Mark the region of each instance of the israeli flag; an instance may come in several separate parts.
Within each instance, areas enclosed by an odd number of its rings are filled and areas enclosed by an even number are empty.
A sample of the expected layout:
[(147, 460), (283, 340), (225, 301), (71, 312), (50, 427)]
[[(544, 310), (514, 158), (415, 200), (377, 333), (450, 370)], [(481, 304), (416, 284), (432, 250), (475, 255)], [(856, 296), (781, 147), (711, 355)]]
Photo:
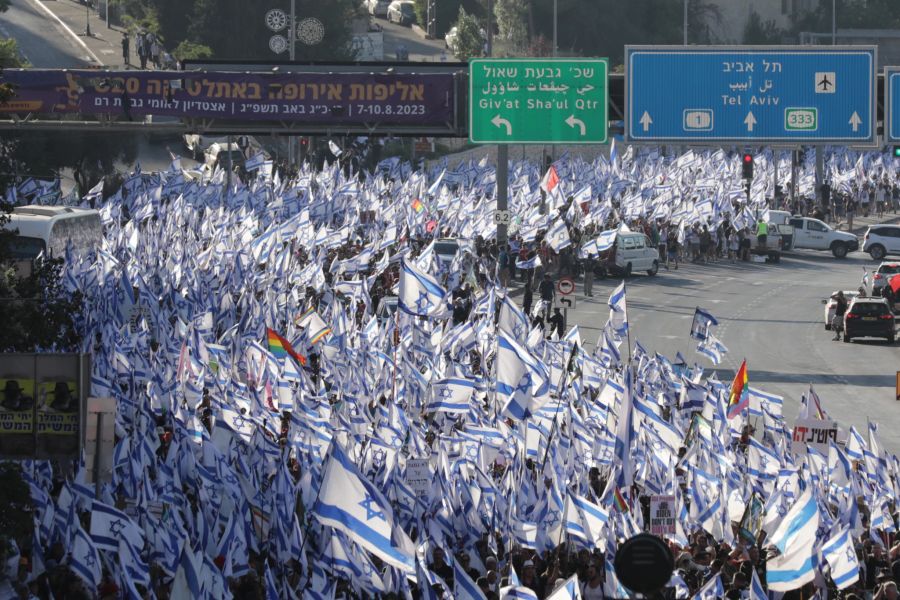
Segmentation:
[(88, 590), (95, 590), (101, 581), (101, 563), (99, 553), (89, 535), (76, 523), (74, 541), (70, 554), (69, 567), (74, 573), (84, 581)]
[(394, 524), (390, 505), (377, 488), (361, 476), (356, 466), (337, 442), (333, 441), (319, 490), (319, 496), (312, 510), (313, 515), (322, 523), (345, 533), (350, 539), (377, 556), (386, 563), (408, 574), (416, 574), (415, 549), (401, 527)]
[(591, 545), (605, 551), (607, 536), (607, 525), (609, 518), (608, 511), (584, 497), (577, 495), (568, 489), (567, 501), (565, 509), (565, 525), (567, 533), (583, 540)]
[(768, 600), (768, 595), (759, 578), (755, 569), (753, 569), (752, 578), (750, 589), (749, 600)]
[(124, 513), (115, 508), (97, 500), (93, 500), (92, 507), (90, 529), (91, 537), (97, 548), (118, 552), (120, 539), (137, 549), (141, 549), (144, 544), (143, 530)]
[(562, 219), (558, 219), (547, 232), (546, 239), (551, 248), (556, 252), (558, 252), (572, 245), (571, 242), (566, 224)]
[(458, 600), (486, 600), (486, 597), (481, 590), (469, 576), (461, 566), (458, 561), (453, 559), (454, 577), (454, 597)]
[(724, 597), (725, 593), (724, 587), (720, 576), (718, 573), (714, 578), (709, 580), (694, 596), (694, 600), (717, 600)]
[(246, 161), (244, 167), (246, 171), (251, 172), (256, 170), (260, 168), (266, 161), (265, 153), (259, 152)]
[(443, 300), (447, 293), (435, 278), (421, 271), (412, 264), (402, 260), (399, 282), (399, 308), (408, 314), (425, 317), (431, 316), (441, 310)]
[(844, 589), (852, 585), (859, 580), (859, 561), (848, 528), (841, 529), (824, 544), (821, 550), (822, 556), (831, 568), (831, 577), (838, 589)]
[(575, 574), (567, 580), (546, 599), (548, 600), (582, 600), (581, 591), (577, 574)]
[(609, 323), (612, 327), (614, 332), (621, 337), (627, 334), (628, 328), (626, 299), (625, 282), (623, 281), (612, 293), (609, 298), (608, 303), (610, 310)]
[(426, 409), (429, 412), (443, 412), (465, 414), (470, 410), (470, 400), (475, 389), (475, 382), (462, 378), (447, 378), (435, 382), (432, 388), (433, 396)]
[(618, 231), (614, 229), (601, 232), (596, 241), (596, 250), (598, 253), (610, 249), (615, 244)]
[(496, 389), (499, 396), (506, 399), (502, 414), (506, 416), (521, 420), (535, 414), (549, 399), (549, 379), (542, 365), (524, 348), (513, 339), (501, 332), (498, 339)]
[(542, 263), (539, 256), (536, 253), (535, 256), (530, 259), (524, 260), (516, 259), (516, 268), (523, 270), (535, 269), (541, 267)]
[(697, 352), (709, 358), (714, 365), (718, 365), (721, 363), (723, 354), (727, 353), (727, 349), (716, 337), (710, 334), (697, 345)]
[(705, 340), (710, 334), (710, 327), (719, 325), (717, 319), (710, 313), (698, 307), (696, 307), (691, 329), (690, 336), (695, 339), (700, 340)]
[(789, 510), (769, 540), (770, 544), (780, 551), (779, 555), (770, 559), (767, 564), (767, 583), (770, 591), (786, 592), (800, 587), (814, 579), (817, 563), (813, 548), (816, 541), (816, 533), (820, 518), (818, 506), (809, 486)]

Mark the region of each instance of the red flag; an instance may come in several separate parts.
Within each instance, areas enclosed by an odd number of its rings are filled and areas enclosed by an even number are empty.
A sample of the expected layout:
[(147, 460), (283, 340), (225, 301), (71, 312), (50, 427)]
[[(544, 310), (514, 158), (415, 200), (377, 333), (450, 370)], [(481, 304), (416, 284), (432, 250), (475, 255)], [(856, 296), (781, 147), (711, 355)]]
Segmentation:
[(549, 193), (557, 186), (560, 180), (557, 172), (555, 166), (551, 165), (545, 174), (540, 184), (540, 188), (546, 192)]

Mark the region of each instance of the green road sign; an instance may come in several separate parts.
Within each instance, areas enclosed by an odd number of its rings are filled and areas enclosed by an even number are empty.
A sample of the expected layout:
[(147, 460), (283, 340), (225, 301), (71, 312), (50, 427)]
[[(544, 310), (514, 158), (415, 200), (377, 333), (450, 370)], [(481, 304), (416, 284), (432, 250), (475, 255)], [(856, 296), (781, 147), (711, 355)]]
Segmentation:
[(472, 143), (499, 144), (606, 143), (608, 122), (608, 62), (606, 58), (584, 59), (526, 59), (477, 59), (470, 61), (469, 120), (469, 136)]

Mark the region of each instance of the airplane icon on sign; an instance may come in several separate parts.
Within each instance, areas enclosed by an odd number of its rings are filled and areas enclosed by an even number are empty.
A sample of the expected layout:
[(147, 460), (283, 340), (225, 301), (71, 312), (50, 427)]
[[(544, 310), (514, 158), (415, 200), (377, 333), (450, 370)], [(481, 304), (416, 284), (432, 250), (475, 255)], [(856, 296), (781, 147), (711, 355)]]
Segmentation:
[(834, 93), (835, 89), (836, 81), (834, 72), (817, 72), (815, 79), (815, 85), (816, 93)]

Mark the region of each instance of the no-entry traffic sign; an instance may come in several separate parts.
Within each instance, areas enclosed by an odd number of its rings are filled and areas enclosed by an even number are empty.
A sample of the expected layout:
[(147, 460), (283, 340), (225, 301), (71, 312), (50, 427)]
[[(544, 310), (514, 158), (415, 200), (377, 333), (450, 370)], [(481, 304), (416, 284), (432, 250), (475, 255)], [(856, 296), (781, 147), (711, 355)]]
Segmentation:
[(568, 295), (574, 292), (575, 288), (575, 283), (571, 278), (567, 277), (563, 277), (558, 280), (557, 285), (557, 291), (562, 295)]

